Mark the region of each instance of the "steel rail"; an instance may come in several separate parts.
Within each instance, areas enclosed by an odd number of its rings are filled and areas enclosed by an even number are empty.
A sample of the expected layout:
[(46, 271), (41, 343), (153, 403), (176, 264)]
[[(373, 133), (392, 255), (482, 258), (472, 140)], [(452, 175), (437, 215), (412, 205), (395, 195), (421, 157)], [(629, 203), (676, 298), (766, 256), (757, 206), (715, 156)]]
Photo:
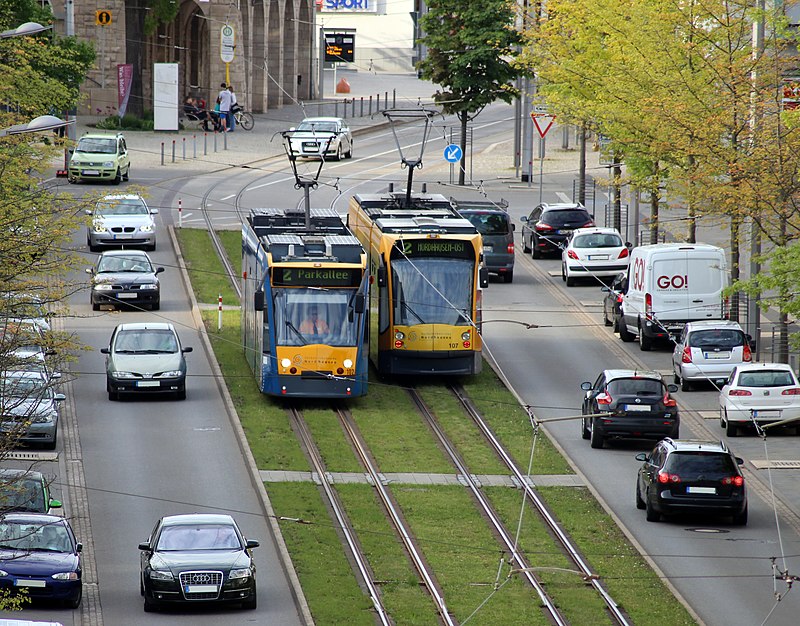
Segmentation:
[(342, 425), (362, 463), (369, 474), (373, 485), (384, 506), (412, 561), (426, 588), (433, 599), (440, 617), (444, 623), (450, 626), (454, 626), (458, 623), (449, 613), (444, 599), (434, 578), (415, 543), (414, 539), (410, 530), (407, 526), (402, 515), (392, 500), (388, 490), (383, 483), (378, 471), (370, 456), (349, 410), (337, 406), (336, 411)]
[(544, 589), (543, 585), (534, 575), (530, 565), (516, 547), (514, 540), (473, 478), (460, 456), (455, 450), (433, 414), (416, 390), (410, 388), (406, 390), (455, 466), (488, 519), (510, 554), (513, 561), (524, 577), (536, 592), (543, 606), (554, 623), (560, 626), (566, 626), (569, 622), (561, 614), (554, 602)]
[(382, 597), (377, 587), (374, 583), (368, 563), (358, 543), (354, 532), (338, 495), (329, 482), (327, 470), (317, 447), (301, 413), (298, 409), (291, 407), (289, 413), (295, 431), (306, 451), (313, 468), (318, 476), (324, 493), (338, 526), (342, 533), (364, 584), (367, 589), (378, 619), (383, 626), (391, 626), (392, 622), (382, 602)]
[(490, 443), (503, 462), (513, 474), (521, 486), (526, 496), (533, 504), (567, 554), (587, 580), (598, 593), (605, 603), (610, 615), (615, 622), (622, 626), (631, 626), (631, 623), (618, 604), (603, 586), (598, 577), (590, 568), (559, 523), (550, 513), (535, 490), (528, 482), (525, 475), (519, 469), (489, 427), (477, 409), (460, 386), (451, 385), (450, 389), (479, 428), (484, 436)]

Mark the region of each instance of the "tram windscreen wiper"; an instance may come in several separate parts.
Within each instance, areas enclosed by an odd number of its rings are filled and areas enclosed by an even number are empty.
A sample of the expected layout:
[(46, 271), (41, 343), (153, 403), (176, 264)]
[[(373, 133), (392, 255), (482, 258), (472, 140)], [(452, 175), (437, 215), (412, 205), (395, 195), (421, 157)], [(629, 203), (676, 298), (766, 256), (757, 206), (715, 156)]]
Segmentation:
[(307, 341), (301, 332), (293, 325), (291, 321), (286, 320), (286, 326), (295, 333), (300, 340), (301, 340), (303, 345), (307, 345)]
[(419, 320), (420, 323), (425, 324), (425, 320), (417, 313), (413, 309), (405, 300), (401, 300), (401, 306)]

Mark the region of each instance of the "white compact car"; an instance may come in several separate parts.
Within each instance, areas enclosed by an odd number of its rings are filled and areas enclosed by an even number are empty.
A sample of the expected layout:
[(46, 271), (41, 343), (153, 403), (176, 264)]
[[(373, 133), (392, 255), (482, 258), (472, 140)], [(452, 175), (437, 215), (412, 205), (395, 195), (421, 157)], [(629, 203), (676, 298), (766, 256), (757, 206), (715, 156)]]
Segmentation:
[(337, 160), (344, 158), (352, 158), (353, 146), (353, 136), (345, 119), (333, 117), (305, 118), (298, 127), (290, 129), (289, 142), (291, 153), (299, 157), (331, 157)]
[(614, 277), (621, 273), (627, 272), (629, 261), (629, 246), (625, 243), (617, 230), (612, 228), (594, 227), (576, 229), (569, 239), (565, 248), (562, 253), (562, 278), (568, 286), (572, 286), (577, 278), (608, 277)]
[[(739, 428), (756, 423), (765, 424), (793, 418), (800, 418), (800, 382), (789, 364), (778, 363), (757, 363), (739, 365), (734, 369), (725, 385), (721, 389), (719, 398), (720, 412), (720, 425), (725, 429), (728, 436), (737, 436)], [(793, 427), (800, 425), (799, 421), (788, 426)]]
[(723, 385), (737, 365), (753, 361), (750, 343), (751, 338), (745, 333), (737, 322), (725, 320), (706, 320), (687, 323), (676, 343), (672, 358), (673, 362), (674, 382), (681, 385), (681, 391), (689, 391), (695, 382), (715, 381)]

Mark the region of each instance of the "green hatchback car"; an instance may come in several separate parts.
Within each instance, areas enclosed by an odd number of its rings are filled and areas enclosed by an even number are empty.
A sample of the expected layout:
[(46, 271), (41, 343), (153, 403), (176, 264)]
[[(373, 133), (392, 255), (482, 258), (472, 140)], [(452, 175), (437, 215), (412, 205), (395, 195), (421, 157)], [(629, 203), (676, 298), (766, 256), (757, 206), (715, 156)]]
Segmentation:
[(68, 182), (73, 183), (88, 180), (109, 181), (117, 185), (122, 180), (129, 180), (130, 158), (125, 139), (122, 133), (113, 134), (93, 133), (86, 133), (79, 140), (77, 145), (72, 154), (68, 167)]

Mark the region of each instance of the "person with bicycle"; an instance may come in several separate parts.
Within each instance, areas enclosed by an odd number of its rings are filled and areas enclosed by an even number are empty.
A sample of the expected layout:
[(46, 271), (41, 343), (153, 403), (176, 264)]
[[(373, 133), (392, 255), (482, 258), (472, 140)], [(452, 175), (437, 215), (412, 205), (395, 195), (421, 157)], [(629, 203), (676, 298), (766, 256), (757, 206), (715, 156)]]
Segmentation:
[(242, 109), (238, 104), (236, 96), (232, 85), (230, 83), (227, 88), (230, 93), (231, 103), (230, 108), (228, 114), (228, 128), (230, 129), (230, 133), (234, 131), (236, 124), (235, 117), (235, 113), (242, 110)]

